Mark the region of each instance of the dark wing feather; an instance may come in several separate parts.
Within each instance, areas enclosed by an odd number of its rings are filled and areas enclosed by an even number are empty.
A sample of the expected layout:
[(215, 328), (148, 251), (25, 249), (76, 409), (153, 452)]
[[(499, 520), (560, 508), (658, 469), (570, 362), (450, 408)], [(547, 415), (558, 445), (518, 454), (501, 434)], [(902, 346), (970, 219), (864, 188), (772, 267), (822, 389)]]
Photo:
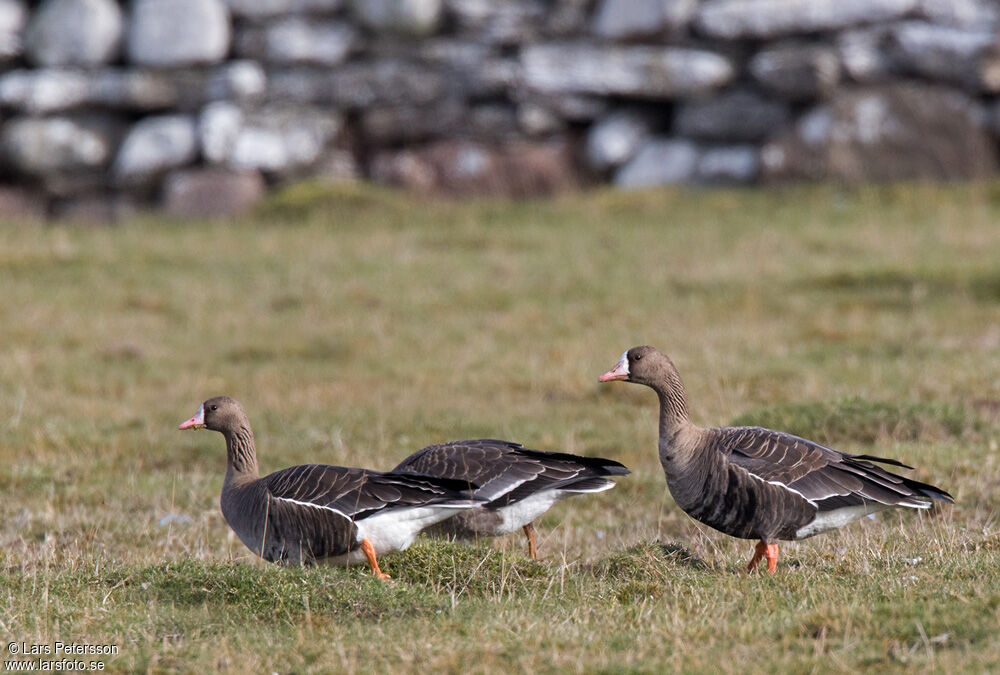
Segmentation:
[(476, 439), (429, 446), (408, 457), (393, 470), (467, 481), (480, 484), (476, 495), (489, 501), (488, 508), (497, 508), (514, 503), (543, 490), (552, 489), (570, 489), (575, 486), (581, 491), (597, 489), (594, 479), (601, 476), (629, 474), (628, 468), (611, 460), (527, 449), (519, 444), (495, 439)]
[(875, 461), (895, 466), (906, 467), (902, 462), (865, 455), (846, 454), (793, 435), (757, 427), (718, 428), (718, 447), (728, 455), (730, 462), (763, 480), (781, 485), (798, 493), (822, 509), (876, 502), (888, 505), (925, 506), (932, 499), (953, 502), (951, 496), (939, 488), (891, 473), (871, 462)]
[(322, 465), (303, 465), (276, 472), (265, 478), (268, 494), (273, 498), (340, 513), (352, 520), (360, 520), (389, 507), (407, 507), (453, 503), (468, 503), (474, 497), (467, 491), (468, 483), (429, 476), (415, 476), (390, 472), (385, 473), (361, 469)]

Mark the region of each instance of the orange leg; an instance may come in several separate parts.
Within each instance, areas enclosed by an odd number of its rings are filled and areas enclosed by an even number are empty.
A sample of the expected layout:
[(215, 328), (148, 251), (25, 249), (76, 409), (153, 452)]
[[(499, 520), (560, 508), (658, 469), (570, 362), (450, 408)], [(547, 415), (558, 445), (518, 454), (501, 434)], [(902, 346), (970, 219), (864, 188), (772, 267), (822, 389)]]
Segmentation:
[(538, 560), (536, 541), (536, 535), (532, 523), (528, 523), (522, 527), (527, 539), (529, 556), (534, 560)]
[(389, 580), (391, 577), (380, 570), (374, 549), (370, 541), (366, 539), (362, 539), (360, 546), (367, 559), (370, 566), (371, 570), (376, 577), (381, 580)]
[(773, 574), (776, 571), (779, 554), (779, 548), (777, 544), (767, 544), (761, 540), (756, 546), (754, 555), (748, 565), (748, 572), (752, 572), (762, 559), (766, 559), (768, 571)]

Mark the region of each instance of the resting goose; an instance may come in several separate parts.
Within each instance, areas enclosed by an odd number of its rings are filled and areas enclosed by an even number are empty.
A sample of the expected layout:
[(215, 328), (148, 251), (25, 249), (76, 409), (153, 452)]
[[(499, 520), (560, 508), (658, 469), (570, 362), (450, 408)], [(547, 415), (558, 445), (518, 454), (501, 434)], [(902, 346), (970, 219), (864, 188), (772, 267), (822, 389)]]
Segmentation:
[(748, 567), (751, 572), (764, 557), (769, 571), (774, 573), (778, 558), (778, 540), (799, 540), (839, 527), (871, 513), (896, 506), (920, 509), (928, 509), (933, 499), (953, 503), (951, 495), (936, 487), (888, 472), (873, 462), (904, 468), (912, 468), (896, 460), (863, 455), (848, 455), (790, 434), (757, 427), (700, 428), (689, 421), (685, 389), (672, 361), (651, 346), (638, 346), (624, 353), (615, 367), (598, 378), (603, 382), (619, 380), (647, 385), (657, 393), (660, 402), (659, 453), (671, 495), (686, 514), (723, 533), (740, 538), (760, 540)]
[(407, 548), (422, 530), (480, 502), (467, 491), (468, 483), (430, 477), (423, 477), (325, 465), (306, 465), (290, 467), (259, 478), (254, 438), (246, 413), (238, 401), (222, 395), (205, 401), (194, 416), (178, 426), (180, 430), (205, 428), (221, 432), (227, 441), (227, 470), (221, 494), (221, 509), (227, 523), (249, 549), (267, 561), (297, 564), (324, 563), (346, 565), (367, 561), (377, 578), (389, 579), (379, 568), (376, 556)]
[(491, 439), (479, 439), (445, 443), (426, 447), (403, 460), (393, 471), (457, 480), (480, 486), (473, 494), (486, 502), (479, 507), (462, 512), (432, 529), (438, 533), (461, 538), (503, 535), (521, 528), (525, 532), (530, 558), (538, 559), (535, 533), (532, 522), (561, 500), (577, 494), (606, 491), (616, 484), (605, 476), (629, 474), (629, 470), (620, 463), (610, 460), (528, 449), (516, 443)]

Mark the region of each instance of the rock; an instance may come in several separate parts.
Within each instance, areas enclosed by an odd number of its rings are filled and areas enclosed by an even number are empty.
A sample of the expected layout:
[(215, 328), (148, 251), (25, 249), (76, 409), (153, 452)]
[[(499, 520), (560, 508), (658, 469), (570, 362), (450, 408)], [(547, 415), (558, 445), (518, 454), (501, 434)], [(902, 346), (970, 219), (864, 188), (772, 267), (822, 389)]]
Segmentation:
[(61, 111), (84, 105), (92, 100), (91, 80), (83, 73), (76, 71), (41, 69), (39, 70), (17, 70), (8, 72), (0, 76), (0, 105), (34, 114), (40, 114)]
[(534, 102), (527, 102), (518, 105), (516, 109), (517, 120), (519, 128), (528, 135), (537, 136), (555, 133), (564, 130), (565, 126), (564, 122), (557, 113), (550, 108)]
[(131, 63), (157, 67), (177, 67), (198, 64), (209, 64), (221, 61), (228, 54), (231, 29), (228, 10), (221, 0), (134, 0), (131, 5), (131, 14), (127, 29), (127, 54)]
[(283, 103), (323, 103), (346, 109), (364, 109), (377, 106), (426, 104), (440, 99), (448, 93), (451, 83), (444, 73), (435, 71), (412, 62), (384, 58), (369, 62), (349, 63), (334, 69), (324, 70), (309, 68), (287, 68), (269, 73), (268, 95), (271, 101)]
[(46, 206), (45, 199), (36, 192), (20, 186), (8, 185), (0, 185), (0, 220), (7, 222), (41, 221), (45, 219), (46, 213)]
[(21, 117), (7, 121), (0, 130), (0, 146), (8, 164), (18, 172), (29, 176), (38, 177), (54, 174), (84, 173), (105, 168), (109, 164), (121, 137), (122, 129), (116, 120), (98, 115), (80, 115), (39, 118)]
[(234, 49), (237, 54), (249, 59), (262, 58), (272, 64), (309, 64), (325, 66), (335, 65), (344, 61), (358, 42), (358, 32), (349, 24), (337, 21), (318, 21), (314, 19), (294, 16), (262, 26), (250, 26), (239, 31), (234, 42)]
[(889, 52), (897, 70), (932, 79), (956, 84), (976, 92), (1000, 92), (1000, 49), (998, 49), (996, 32), (992, 30), (943, 27), (920, 21), (906, 21), (894, 25), (888, 30)]
[(22, 33), (28, 19), (28, 10), (26, 4), (20, 0), (0, 0), (0, 63), (12, 60), (21, 55), (23, 48)]
[(758, 147), (744, 145), (740, 146), (717, 147), (704, 150), (697, 163), (696, 180), (703, 183), (712, 184), (745, 184), (754, 181), (759, 173), (760, 163), (760, 152)]
[(723, 86), (733, 78), (734, 70), (727, 58), (706, 50), (666, 47), (602, 47), (584, 44), (541, 44), (527, 47), (522, 51), (523, 78), (526, 86), (542, 93), (555, 94), (579, 93), (606, 96), (629, 96), (647, 99), (670, 99), (701, 94)]
[(279, 177), (301, 169), (318, 160), (326, 145), (342, 130), (343, 120), (339, 115), (321, 110), (282, 106), (271, 106), (245, 115), (243, 122), (227, 160), (229, 167), (238, 170), (257, 170)]
[(888, 30), (883, 26), (861, 28), (841, 32), (835, 37), (836, 47), (840, 60), (842, 74), (857, 83), (871, 83), (887, 79), (892, 70), (891, 60), (884, 47)]
[(528, 197), (552, 194), (574, 188), (578, 185), (578, 178), (573, 169), (568, 145), (561, 141), (537, 144), (521, 142), (498, 148), (471, 142), (447, 140), (414, 150), (384, 152), (377, 155), (371, 164), (374, 179), (422, 193), (440, 193), (459, 196), (474, 195), (496, 195), (508, 197)]
[(131, 128), (122, 143), (112, 168), (112, 173), (116, 180), (123, 184), (139, 184), (151, 181), (169, 170), (181, 167), (194, 161), (199, 154), (194, 119), (186, 115), (163, 115), (143, 118)]
[(539, 36), (542, 25), (547, 13), (547, 7), (538, 0), (506, 0), (502, 2), (494, 2), (490, 0), (446, 0), (447, 13), (454, 19), (460, 33), (471, 37), (477, 44), (488, 45), (514, 45), (536, 40)]
[(143, 112), (171, 109), (195, 110), (211, 100), (223, 99), (244, 102), (258, 100), (265, 91), (264, 73), (257, 63), (245, 61), (233, 61), (209, 70), (102, 69), (95, 71), (56, 69), (13, 70), (0, 76), (0, 105), (31, 113), (50, 113), (85, 107), (101, 107)]
[(216, 67), (209, 76), (206, 88), (206, 95), (208, 100), (233, 100), (242, 102), (255, 101), (263, 98), (266, 93), (267, 85), (266, 75), (260, 64), (254, 61), (246, 60), (240, 61), (234, 60)]
[(226, 162), (233, 152), (243, 124), (243, 112), (238, 106), (227, 101), (219, 101), (208, 104), (201, 112), (198, 120), (197, 133), (202, 155), (207, 162), (214, 164), (220, 164)]
[(767, 180), (814, 178), (835, 179), (851, 183), (922, 178), (947, 180), (981, 178), (995, 173), (996, 160), (991, 142), (978, 121), (975, 106), (969, 98), (953, 90), (930, 85), (894, 84), (882, 87), (868, 87), (845, 91), (803, 119), (795, 129), (765, 146), (762, 155), (763, 174)]
[(467, 103), (452, 99), (446, 99), (434, 104), (417, 106), (372, 107), (362, 112), (361, 126), (366, 142), (379, 146), (421, 141), (448, 133), (456, 134), (467, 122)]
[(651, 133), (651, 124), (648, 116), (634, 111), (617, 111), (603, 118), (591, 127), (586, 136), (585, 157), (588, 166), (596, 171), (602, 172), (620, 166), (632, 158)]
[[(104, 193), (95, 193), (56, 201), (51, 210), (52, 219), (57, 221), (85, 225), (111, 225), (134, 216), (140, 210), (137, 202), (127, 195)], [(121, 359), (122, 354), (118, 354), (116, 358)], [(133, 353), (132, 358), (137, 358)]]
[(674, 122), (674, 133), (680, 136), (716, 141), (743, 142), (757, 142), (784, 128), (790, 119), (790, 108), (782, 102), (765, 98), (755, 91), (742, 89), (723, 92), (708, 99), (697, 99), (680, 104), (676, 110)]
[(120, 48), (123, 25), (122, 13), (118, 3), (113, 0), (45, 0), (33, 14), (24, 35), (25, 51), (29, 60), (36, 65), (45, 67), (64, 66), (94, 66), (114, 60)]
[(246, 212), (262, 199), (265, 193), (265, 184), (259, 172), (251, 171), (234, 172), (218, 168), (184, 169), (169, 174), (164, 181), (162, 203), (168, 213), (179, 218), (213, 218), (238, 215)]
[(331, 147), (327, 149), (310, 169), (309, 174), (309, 179), (326, 183), (339, 183), (358, 180), (363, 177), (362, 171), (354, 154), (346, 148)]
[(516, 90), (512, 93), (519, 105), (533, 105), (546, 110), (560, 118), (564, 122), (584, 124), (589, 124), (607, 113), (610, 107), (607, 99), (588, 95), (574, 95), (568, 94), (559, 96), (551, 95), (543, 95), (532, 91), (522, 90)]
[(616, 186), (626, 189), (634, 189), (689, 182), (693, 180), (698, 167), (699, 152), (696, 146), (689, 141), (660, 138), (647, 141), (629, 162), (620, 168), (615, 175), (613, 181)]
[(606, 39), (623, 41), (648, 39), (682, 35), (693, 19), (697, 5), (697, 0), (601, 0), (596, 11), (592, 25), (592, 31), (598, 36)]
[(917, 0), (917, 12), (919, 16), (935, 24), (960, 28), (987, 30), (997, 28), (1000, 23), (1000, 8), (991, 0)]
[(808, 44), (793, 43), (778, 45), (764, 49), (752, 58), (748, 67), (755, 80), (768, 90), (784, 98), (794, 101), (825, 97), (831, 93), (840, 79), (840, 59), (838, 53), (831, 47), (820, 44)]
[(903, 17), (914, 10), (919, 0), (782, 0), (778, 9), (772, 0), (706, 0), (699, 7), (695, 21), (696, 29), (707, 37), (727, 40), (742, 39), (767, 39), (785, 36), (837, 30), (853, 26), (891, 20)]
[(224, 0), (234, 18), (256, 21), (291, 14), (334, 14), (344, 6), (344, 0)]
[(366, 28), (377, 34), (387, 34), (420, 37), (431, 35), (437, 30), (442, 14), (442, 0), (351, 0), (351, 10), (356, 19)]

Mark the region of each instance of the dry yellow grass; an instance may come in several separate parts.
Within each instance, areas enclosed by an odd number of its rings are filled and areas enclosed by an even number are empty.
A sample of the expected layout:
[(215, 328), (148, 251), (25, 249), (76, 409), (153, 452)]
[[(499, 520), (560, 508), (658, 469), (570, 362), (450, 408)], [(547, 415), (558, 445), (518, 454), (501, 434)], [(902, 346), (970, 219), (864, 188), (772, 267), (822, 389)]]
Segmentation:
[[(990, 670), (1000, 661), (1000, 462), (997, 458), (1000, 358), (1000, 188), (986, 185), (937, 187), (915, 185), (847, 192), (825, 187), (775, 191), (608, 193), (521, 204), (423, 202), (373, 189), (297, 189), (280, 196), (246, 222), (191, 224), (137, 221), (112, 229), (4, 225), (0, 234), (0, 634), (14, 641), (115, 643), (121, 653), (105, 660), (109, 670), (330, 672), (663, 671)], [(216, 505), (225, 463), (221, 437), (175, 431), (205, 397), (222, 392), (239, 398), (252, 416), (264, 471), (311, 461), (386, 468), (425, 444), (456, 438), (499, 436), (540, 448), (612, 457), (634, 469), (612, 492), (566, 501), (539, 524), (542, 563), (526, 561), (519, 538), (459, 546), (430, 541), (385, 561), (397, 582), (379, 586), (362, 571), (281, 569), (259, 563), (229, 534)], [(775, 578), (740, 574), (753, 545), (711, 532), (680, 513), (668, 496), (655, 453), (655, 396), (641, 388), (595, 382), (627, 346), (652, 343), (672, 355), (687, 383), (696, 422), (715, 425), (753, 414), (825, 435), (839, 449), (894, 456), (917, 466), (916, 476), (953, 491), (958, 504), (926, 514), (894, 513), (786, 548)], [(187, 517), (161, 526), (169, 513)]]

